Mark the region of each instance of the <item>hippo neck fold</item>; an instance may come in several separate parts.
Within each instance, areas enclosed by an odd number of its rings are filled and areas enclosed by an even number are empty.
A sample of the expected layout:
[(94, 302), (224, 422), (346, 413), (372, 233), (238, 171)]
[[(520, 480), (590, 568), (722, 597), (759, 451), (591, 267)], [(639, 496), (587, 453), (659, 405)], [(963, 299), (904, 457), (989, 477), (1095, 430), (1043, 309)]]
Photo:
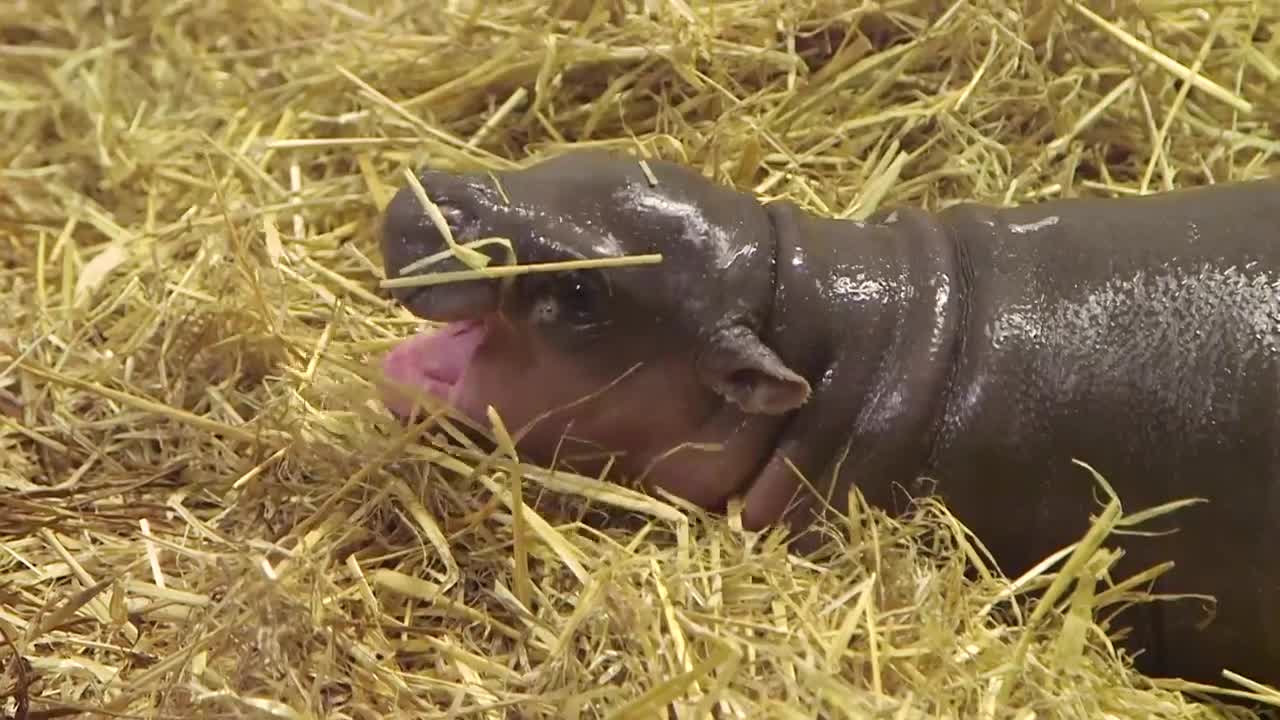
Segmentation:
[[(964, 271), (963, 250), (934, 216), (921, 210), (901, 209), (878, 213), (865, 222), (824, 218), (809, 214), (787, 201), (767, 205), (776, 233), (775, 295), (766, 338), (787, 364), (808, 379), (814, 389), (812, 400), (793, 414), (780, 432), (775, 451), (747, 492), (744, 523), (757, 528), (785, 518), (794, 527), (806, 526), (818, 502), (845, 510), (848, 488), (854, 481), (872, 504), (889, 510), (893, 504), (895, 488), (916, 495), (916, 479), (926, 472), (952, 391), (956, 359), (964, 346), (966, 297), (970, 275)], [(805, 489), (796, 469), (821, 497)]]

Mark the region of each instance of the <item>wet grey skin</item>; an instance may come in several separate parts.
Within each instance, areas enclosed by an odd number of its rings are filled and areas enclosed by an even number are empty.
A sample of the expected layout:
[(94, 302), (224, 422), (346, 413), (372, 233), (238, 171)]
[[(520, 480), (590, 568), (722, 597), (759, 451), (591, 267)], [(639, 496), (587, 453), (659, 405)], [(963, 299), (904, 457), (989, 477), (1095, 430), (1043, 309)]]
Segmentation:
[[(624, 379), (597, 400), (649, 420), (645, 425), (619, 425), (607, 411), (569, 411), (573, 419), (540, 438), (522, 440), (525, 455), (544, 463), (568, 454), (549, 440), (568, 433), (613, 444), (620, 469), (716, 510), (734, 493), (745, 497), (744, 522), (753, 530), (784, 523), (801, 538), (819, 512), (842, 509), (851, 482), (875, 505), (897, 513), (911, 496), (936, 492), (1012, 577), (1082, 536), (1106, 499), (1079, 459), (1103, 474), (1130, 513), (1186, 497), (1204, 500), (1143, 527), (1160, 533), (1116, 537), (1126, 553), (1112, 575), (1115, 581), (1169, 560), (1176, 564), (1154, 590), (1216, 596), (1216, 607), (1193, 598), (1140, 606), (1119, 616), (1144, 672), (1221, 683), (1223, 667), (1267, 683), (1280, 684), (1280, 287), (1280, 182), (1273, 179), (1118, 199), (1067, 199), (1004, 209), (967, 203), (934, 213), (904, 207), (884, 210), (863, 222), (816, 217), (783, 200), (765, 205), (677, 164), (648, 160), (656, 185), (632, 157), (580, 150), (513, 172), (462, 174), (426, 171), (420, 177), (461, 241), (492, 235), (512, 238), (522, 262), (662, 253), (663, 264), (523, 278), (505, 287), (490, 280), (395, 292), (395, 297), (423, 319), (484, 318), (508, 328), (507, 350), (479, 351), (476, 364), (526, 351), (532, 379), (509, 375), (510, 408), (550, 401), (558, 371), (574, 383), (605, 385), (637, 366), (657, 369), (629, 390)], [(383, 248), (387, 277), (443, 245), (407, 188), (396, 196), (385, 214)], [(661, 451), (691, 437), (723, 446), (661, 456)], [(813, 485), (802, 486), (783, 460), (789, 460)]]

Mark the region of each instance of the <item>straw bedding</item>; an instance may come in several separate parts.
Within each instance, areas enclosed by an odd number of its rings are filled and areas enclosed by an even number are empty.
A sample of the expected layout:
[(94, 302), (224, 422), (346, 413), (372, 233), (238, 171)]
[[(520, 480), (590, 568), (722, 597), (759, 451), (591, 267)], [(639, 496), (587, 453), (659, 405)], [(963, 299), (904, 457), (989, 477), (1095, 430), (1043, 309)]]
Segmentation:
[(375, 219), (407, 167), (502, 168), (584, 144), (685, 161), (721, 181), (839, 217), (859, 217), (888, 202), (938, 207), (965, 198), (1007, 203), (1074, 194), (1138, 193), (1277, 170), (1280, 127), (1280, 7), (1270, 0), (1081, 2), (1075, 0), (710, 2), (679, 0), (193, 2), (5, 0), (0, 6), (0, 230), (6, 298), (0, 343), (0, 716), (351, 718), (738, 718), (1249, 718), (1222, 701), (1280, 702), (1275, 692), (1229, 677), (1218, 692), (1140, 677), (1113, 647), (1106, 617), (1122, 604), (1142, 601), (1143, 579), (1105, 578), (1108, 530), (1121, 516), (1113, 504), (1093, 533), (1027, 578), (1000, 577), (944, 506), (924, 502), (913, 515), (893, 521), (862, 505), (832, 536), (830, 553), (812, 560), (788, 556), (777, 534), (747, 535), (728, 520), (608, 482), (545, 473), (500, 450), (490, 456), (442, 423), (426, 443), (395, 423), (374, 399), (378, 356), (418, 324), (382, 292)]

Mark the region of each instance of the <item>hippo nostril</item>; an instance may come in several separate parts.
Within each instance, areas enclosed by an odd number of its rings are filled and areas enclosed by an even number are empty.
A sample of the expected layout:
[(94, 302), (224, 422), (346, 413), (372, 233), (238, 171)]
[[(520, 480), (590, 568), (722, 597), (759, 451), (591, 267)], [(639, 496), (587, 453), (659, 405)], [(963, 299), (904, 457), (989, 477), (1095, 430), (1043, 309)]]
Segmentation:
[[(433, 198), (433, 203), (443, 219), (455, 241), (465, 242), (468, 233), (474, 225), (474, 219), (458, 205), (451, 203), (447, 200), (437, 200)], [(434, 223), (429, 214), (423, 211), (420, 217), (420, 233), (424, 231), (428, 232), (433, 244), (443, 244), (443, 239), (435, 232), (436, 228)]]
[(451, 231), (456, 234), (460, 232), (464, 223), (464, 215), (461, 209), (451, 204), (436, 204), (440, 211)]

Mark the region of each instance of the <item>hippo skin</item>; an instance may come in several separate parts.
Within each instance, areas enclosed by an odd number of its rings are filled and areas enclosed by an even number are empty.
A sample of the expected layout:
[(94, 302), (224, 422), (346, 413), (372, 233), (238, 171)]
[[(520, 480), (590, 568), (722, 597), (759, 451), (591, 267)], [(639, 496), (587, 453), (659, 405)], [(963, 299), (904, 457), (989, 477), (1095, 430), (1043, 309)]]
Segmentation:
[[(521, 263), (661, 253), (661, 264), (538, 273), (393, 290), (393, 296), (414, 314), (446, 325), (402, 342), (383, 361), (387, 379), (435, 398), (482, 424), (492, 405), (527, 458), (595, 474), (611, 454), (619, 471), (715, 511), (739, 495), (748, 530), (783, 524), (801, 538), (821, 514), (845, 509), (851, 483), (874, 505), (895, 513), (909, 497), (935, 493), (978, 536), (1006, 574), (1015, 575), (1082, 536), (1105, 497), (1082, 461), (1104, 476), (1130, 512), (1189, 497), (1203, 500), (1142, 527), (1163, 532), (1123, 535), (1117, 579), (1170, 560), (1177, 565), (1157, 582), (1156, 591), (1214, 596), (1148, 604), (1127, 612), (1139, 669), (1153, 675), (1221, 683), (1224, 667), (1270, 685), (1280, 682), (1280, 339), (1280, 179), (1238, 182), (1118, 199), (1061, 199), (1005, 209), (965, 202), (934, 213), (905, 207), (885, 209), (862, 221), (820, 218), (785, 200), (766, 204), (675, 163), (634, 158), (586, 149), (500, 174), (427, 171), (418, 176), (459, 242), (494, 236), (510, 239)], [(388, 277), (446, 245), (407, 186), (392, 199), (382, 220), (382, 248)], [(402, 420), (412, 415), (409, 393), (387, 391), (384, 402)], [(454, 258), (431, 270), (463, 268)]]

